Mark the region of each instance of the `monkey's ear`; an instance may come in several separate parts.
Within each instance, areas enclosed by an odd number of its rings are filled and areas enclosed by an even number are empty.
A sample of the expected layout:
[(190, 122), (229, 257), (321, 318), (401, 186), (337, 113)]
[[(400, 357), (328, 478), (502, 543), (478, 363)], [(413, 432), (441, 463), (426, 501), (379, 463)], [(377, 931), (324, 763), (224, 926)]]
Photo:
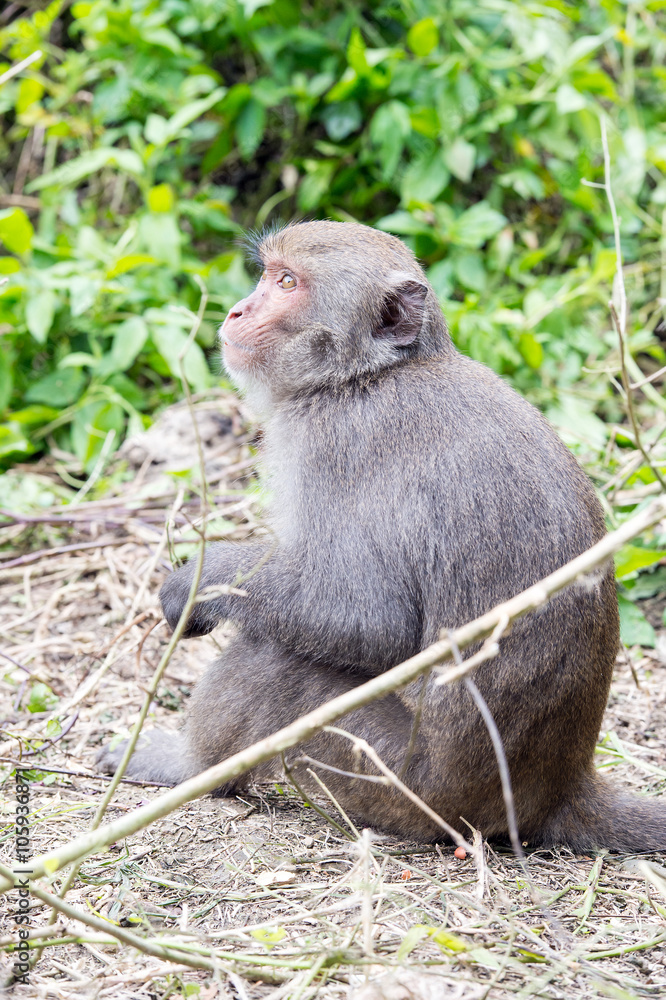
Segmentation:
[(378, 325), (372, 335), (377, 339), (386, 340), (397, 346), (408, 346), (416, 340), (421, 330), (424, 314), (424, 305), (428, 287), (414, 280), (408, 280), (402, 282), (388, 294), (384, 301)]

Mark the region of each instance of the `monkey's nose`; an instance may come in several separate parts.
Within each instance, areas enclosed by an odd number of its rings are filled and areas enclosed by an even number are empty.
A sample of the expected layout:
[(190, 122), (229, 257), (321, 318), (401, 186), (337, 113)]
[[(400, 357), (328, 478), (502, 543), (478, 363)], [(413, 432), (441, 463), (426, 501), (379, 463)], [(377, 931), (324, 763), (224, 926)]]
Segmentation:
[(243, 311), (240, 305), (236, 305), (229, 311), (228, 318), (231, 319), (242, 317)]

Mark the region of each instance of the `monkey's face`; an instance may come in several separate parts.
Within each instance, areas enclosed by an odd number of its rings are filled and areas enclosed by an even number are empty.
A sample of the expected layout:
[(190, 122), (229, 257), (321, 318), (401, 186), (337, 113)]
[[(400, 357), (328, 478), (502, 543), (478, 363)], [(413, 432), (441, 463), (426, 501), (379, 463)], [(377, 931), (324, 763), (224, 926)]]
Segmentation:
[(334, 388), (416, 357), (430, 356), (451, 346), (440, 308), (411, 252), (394, 237), (354, 223), (307, 222), (256, 235), (249, 240), (253, 257), (263, 270), (260, 281), (252, 293), (232, 307), (220, 331), (225, 365), (238, 387), (250, 393), (261, 410), (270, 411), (275, 404), (307, 392)]
[(308, 304), (308, 285), (306, 275), (284, 261), (278, 259), (268, 261), (255, 290), (232, 307), (220, 330), (225, 364), (232, 375), (259, 376), (262, 370), (269, 370), (285, 341), (302, 327)]

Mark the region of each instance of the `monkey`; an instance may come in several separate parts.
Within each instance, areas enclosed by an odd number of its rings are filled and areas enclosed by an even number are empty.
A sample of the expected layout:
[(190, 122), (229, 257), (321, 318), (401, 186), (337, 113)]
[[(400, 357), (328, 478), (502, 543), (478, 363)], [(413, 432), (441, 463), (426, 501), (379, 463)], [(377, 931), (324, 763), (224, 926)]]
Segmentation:
[[(217, 595), (194, 605), (184, 635), (203, 635), (228, 620), (238, 631), (198, 685), (182, 733), (147, 732), (128, 764), (129, 776), (176, 785), (277, 730), (326, 701), (383, 672), (546, 576), (600, 540), (605, 532), (603, 511), (588, 478), (540, 412), (488, 368), (456, 351), (437, 298), (412, 252), (396, 237), (356, 223), (312, 220), (253, 235), (249, 247), (262, 272), (255, 291), (232, 307), (220, 330), (226, 369), (264, 422), (261, 462), (270, 492), (268, 520), (274, 539), (212, 543), (205, 552), (200, 590), (218, 585)], [(618, 611), (611, 560), (583, 584), (573, 584), (515, 623), (499, 641), (499, 655), (477, 667), (474, 677), (499, 730), (510, 773), (520, 838), (532, 845), (565, 845), (577, 852), (599, 847), (624, 851), (666, 850), (666, 803), (621, 793), (595, 771), (593, 757), (619, 645)], [(497, 761), (485, 724), (465, 684), (436, 685), (431, 675), (346, 715), (338, 725), (372, 745), (386, 764), (443, 819), (462, 833), (465, 820), (489, 838), (507, 838), (507, 819)], [(339, 734), (322, 731), (294, 750), (327, 766), (325, 781), (348, 812), (364, 824), (416, 842), (439, 840), (440, 826), (395, 788), (362, 779), (351, 743)], [(194, 560), (169, 575), (160, 592), (165, 618), (174, 628), (189, 596)], [(112, 774), (123, 752), (123, 747), (100, 752), (99, 767)], [(252, 771), (259, 778), (277, 775), (277, 760)], [(247, 783), (247, 774), (218, 790), (230, 795)]]

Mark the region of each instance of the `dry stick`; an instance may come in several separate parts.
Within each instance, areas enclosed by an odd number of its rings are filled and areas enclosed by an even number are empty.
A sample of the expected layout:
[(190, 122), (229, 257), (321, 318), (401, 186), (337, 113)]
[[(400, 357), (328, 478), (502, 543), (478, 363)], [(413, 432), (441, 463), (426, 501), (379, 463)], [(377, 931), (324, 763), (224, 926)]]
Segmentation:
[(421, 684), (414, 713), (410, 735), (403, 763), (398, 773), (398, 777), (401, 779), (405, 776), (412, 758), (416, 743), (421, 721), (424, 698), (428, 685), (430, 673), (427, 673), (421, 677)]
[(626, 354), (627, 350), (626, 339), (622, 329), (621, 321), (618, 316), (614, 303), (610, 300), (609, 308), (620, 344), (620, 350), (622, 381), (626, 398), (627, 410), (634, 434), (634, 440), (646, 463), (658, 481), (662, 489), (666, 491), (666, 479), (650, 456), (643, 443), (642, 436), (636, 416), (627, 367)]
[(307, 772), (314, 780), (331, 801), (348, 825), (352, 831), (354, 836), (354, 842), (360, 841), (360, 832), (326, 784), (323, 781), (311, 768), (307, 768)]
[(42, 51), (38, 49), (22, 60), (9, 68), (0, 77), (0, 86), (7, 82), (28, 67), (42, 56)]
[(666, 374), (666, 365), (650, 375), (645, 377), (638, 381), (631, 384), (630, 387), (633, 390), (643, 387), (645, 385), (657, 380), (662, 375)]
[[(508, 765), (501, 736), (486, 701), (473, 680), (470, 676), (465, 676), (464, 682), (482, 717), (490, 736), (497, 761), (505, 807), (509, 835), (514, 852), (526, 873), (526, 867), (525, 857), (519, 838), (514, 801)], [(500, 625), (491, 638), (486, 658), (496, 655), (498, 634)], [(455, 661), (458, 666), (462, 666), (464, 662), (461, 656), (460, 651), (449, 632), (449, 638), (451, 642)], [(500, 624), (502, 633), (508, 624), (506, 617)]]
[(373, 941), (372, 937), (373, 923), (372, 890), (372, 885), (370, 868), (371, 854), (371, 831), (366, 828), (362, 830), (359, 848), (362, 863), (363, 881), (361, 908), (361, 916), (363, 931), (363, 950), (365, 955), (369, 957), (373, 956)]
[(311, 799), (298, 782), (285, 756), (283, 751), (281, 757), (283, 767), (286, 778), (294, 787), (301, 797), (304, 803), (311, 808), (343, 836), (346, 840), (353, 840), (352, 835), (325, 810)]
[[(204, 487), (202, 495), (202, 515), (204, 527), (202, 531), (195, 571), (186, 603), (182, 611), (177, 625), (154, 673), (145, 695), (138, 719), (134, 726), (122, 758), (95, 813), (91, 825), (92, 832), (99, 827), (106, 810), (123, 778), (127, 766), (138, 741), (151, 704), (162, 676), (185, 629), (191, 611), (194, 606), (203, 568), (205, 537), (205, 517), (207, 510)], [(202, 295), (199, 311), (193, 323), (191, 333), (178, 358), (181, 369), (183, 383), (191, 406), (188, 385), (184, 375), (183, 360), (199, 328), (207, 300), (207, 294), (202, 285)], [(76, 878), (82, 859), (78, 859), (71, 869), (61, 888), (59, 895), (64, 898)], [(197, 425), (193, 418), (198, 449), (202, 479), (204, 475), (203, 453)], [(55, 909), (51, 914), (50, 923), (56, 919), (57, 914)], [(36, 952), (34, 965), (41, 955), (41, 949)], [(128, 617), (133, 613), (131, 608)]]
[(651, 458), (644, 446), (634, 407), (631, 384), (628, 372), (627, 317), (627, 299), (623, 273), (620, 227), (616, 206), (611, 184), (610, 161), (606, 122), (606, 118), (602, 115), (600, 119), (601, 138), (604, 158), (604, 184), (585, 182), (588, 186), (593, 186), (604, 190), (612, 217), (616, 260), (616, 269), (614, 288), (619, 300), (619, 316), (614, 301), (609, 301), (609, 308), (618, 337), (621, 374), (629, 419), (633, 430), (635, 443), (641, 454), (663, 489), (666, 491), (666, 479)]
[(7, 560), (0, 563), (0, 570), (27, 565), (47, 558), (66, 553), (91, 549), (100, 549), (106, 547), (127, 544), (127, 538), (110, 538), (87, 542), (73, 543), (44, 550), (40, 550)]
[[(60, 913), (105, 933), (126, 944), (130, 945), (142, 952), (167, 961), (178, 961), (193, 968), (215, 971), (216, 963), (181, 951), (175, 944), (170, 947), (162, 946), (134, 934), (109, 921), (96, 917), (85, 911), (79, 910), (52, 893), (48, 893), (38, 886), (30, 884), (31, 894), (53, 909), (54, 913)], [(12, 874), (4, 865), (0, 865), (0, 877), (6, 879)]]
[[(405, 686), (451, 654), (451, 643), (446, 637), (393, 668), (329, 701), (276, 732), (162, 794), (151, 802), (120, 818), (79, 836), (65, 845), (32, 860), (31, 871), (33, 878), (40, 878), (138, 831), (182, 805), (220, 786), (304, 740), (349, 713)], [(642, 511), (576, 558), (528, 589), (453, 632), (453, 638), (460, 649), (489, 635), (505, 617), (512, 620), (542, 606), (555, 593), (596, 569), (624, 545), (666, 516), (666, 497), (660, 497)], [(470, 669), (468, 661), (452, 669), (457, 677)], [(14, 883), (5, 882), (0, 889), (0, 893), (9, 891)]]
[(355, 748), (363, 751), (366, 755), (394, 786), (420, 809), (437, 825), (444, 830), (453, 841), (475, 855), (475, 849), (449, 824), (414, 792), (405, 785), (400, 779), (381, 759), (374, 748), (363, 739), (340, 728), (326, 725), (325, 731), (344, 736), (352, 742)]

